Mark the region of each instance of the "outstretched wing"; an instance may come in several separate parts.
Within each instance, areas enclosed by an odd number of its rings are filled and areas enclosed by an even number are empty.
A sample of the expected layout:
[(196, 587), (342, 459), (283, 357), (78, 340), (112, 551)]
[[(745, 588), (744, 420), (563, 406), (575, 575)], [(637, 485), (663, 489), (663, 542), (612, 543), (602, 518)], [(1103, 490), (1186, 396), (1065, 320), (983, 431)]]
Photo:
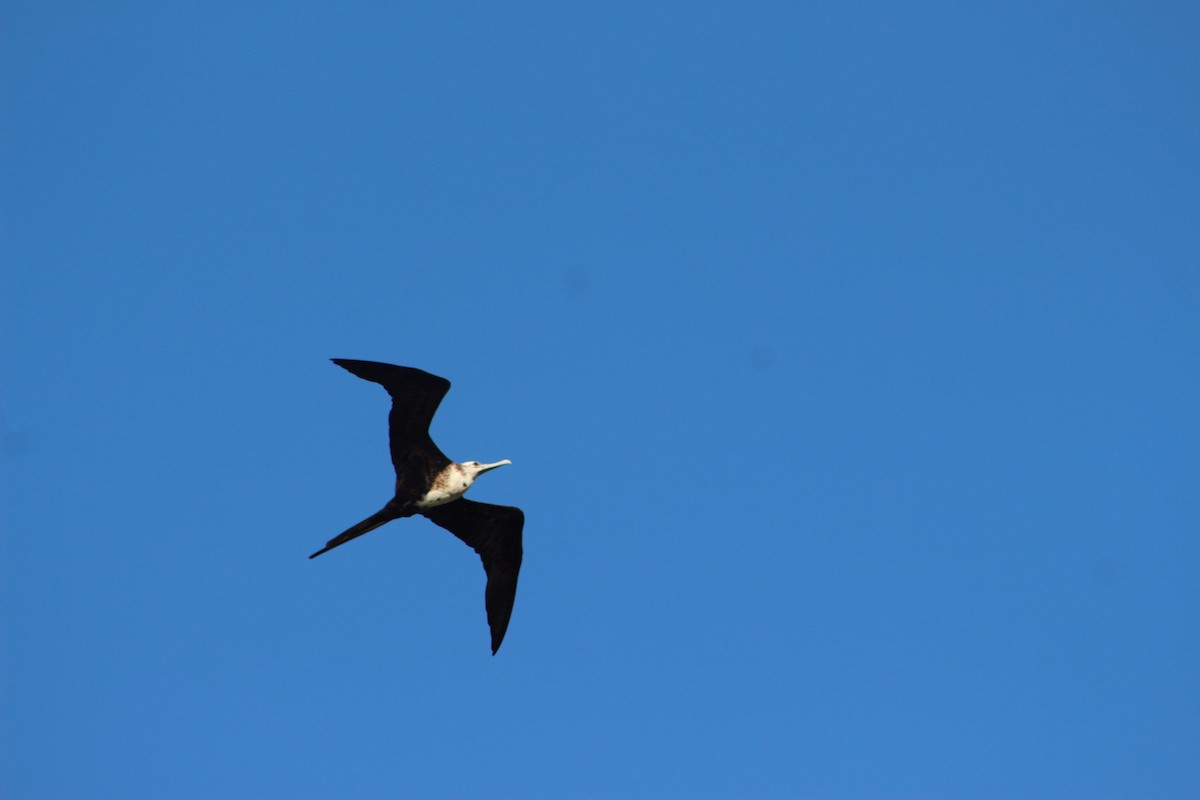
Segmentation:
[(433, 442), (429, 434), (429, 428), (434, 414), (452, 384), (447, 380), (415, 368), (397, 366), (379, 362), (334, 358), (332, 362), (359, 377), (382, 385), (392, 398), (392, 406), (389, 416), (389, 437), (391, 458), (398, 477), (397, 495), (403, 487), (420, 496), (434, 478), (450, 461)]
[(496, 653), (505, 635), (512, 613), (523, 552), (522, 541), (524, 514), (520, 509), (460, 499), (447, 504), (422, 510), (422, 514), (439, 526), (449, 531), (472, 548), (480, 555), (487, 577), (485, 603), (491, 635), (492, 653)]

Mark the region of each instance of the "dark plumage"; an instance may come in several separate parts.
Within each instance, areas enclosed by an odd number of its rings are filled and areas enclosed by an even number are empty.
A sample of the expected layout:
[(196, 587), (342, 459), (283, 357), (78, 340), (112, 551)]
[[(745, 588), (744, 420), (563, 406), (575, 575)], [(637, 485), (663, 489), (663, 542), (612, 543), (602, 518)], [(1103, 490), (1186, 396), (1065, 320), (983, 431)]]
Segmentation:
[(485, 598), (493, 655), (499, 649), (511, 617), (522, 558), (523, 513), (519, 508), (475, 502), (461, 497), (479, 474), (511, 462), (506, 460), (490, 464), (475, 462), (455, 463), (445, 456), (429, 437), (429, 426), (440, 403), (450, 387), (449, 381), (418, 369), (366, 361), (333, 358), (333, 362), (361, 378), (381, 384), (392, 398), (389, 426), (390, 452), (396, 475), (395, 495), (382, 509), (330, 540), (325, 547), (309, 556), (314, 558), (394, 519), (421, 514), (460, 539), (479, 553), (487, 576)]

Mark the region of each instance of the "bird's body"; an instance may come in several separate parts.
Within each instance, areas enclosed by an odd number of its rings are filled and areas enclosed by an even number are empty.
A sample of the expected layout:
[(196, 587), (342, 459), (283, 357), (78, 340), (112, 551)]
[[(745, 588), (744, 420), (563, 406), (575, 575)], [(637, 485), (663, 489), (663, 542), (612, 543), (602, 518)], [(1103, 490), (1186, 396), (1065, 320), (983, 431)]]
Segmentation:
[(508, 459), (488, 464), (472, 461), (457, 463), (444, 456), (427, 433), (433, 416), (450, 386), (449, 381), (417, 369), (367, 361), (333, 359), (334, 363), (360, 377), (383, 385), (394, 401), (389, 416), (390, 450), (396, 473), (395, 495), (382, 509), (330, 540), (325, 547), (309, 556), (314, 558), (390, 521), (419, 514), (455, 535), (478, 552), (488, 577), (485, 600), (491, 634), (493, 654), (500, 648), (511, 615), (522, 556), (523, 512), (518, 508), (473, 502), (462, 497), (480, 474), (511, 463)]
[[(494, 464), (482, 465), (477, 462), (470, 462), (463, 464), (452, 462), (437, 475), (426, 493), (415, 505), (419, 508), (431, 508), (460, 499), (482, 471), (511, 463), (508, 459)], [(481, 470), (472, 469), (474, 464), (487, 469)]]

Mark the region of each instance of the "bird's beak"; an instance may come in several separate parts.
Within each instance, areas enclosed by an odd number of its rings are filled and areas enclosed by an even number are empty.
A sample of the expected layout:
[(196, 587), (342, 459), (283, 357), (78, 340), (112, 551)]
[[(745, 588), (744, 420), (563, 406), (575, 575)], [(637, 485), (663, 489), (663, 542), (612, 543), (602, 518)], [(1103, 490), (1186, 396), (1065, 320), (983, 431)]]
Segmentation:
[(478, 474), (482, 474), (486, 472), (502, 466), (509, 465), (513, 462), (506, 459), (495, 463), (482, 465)]

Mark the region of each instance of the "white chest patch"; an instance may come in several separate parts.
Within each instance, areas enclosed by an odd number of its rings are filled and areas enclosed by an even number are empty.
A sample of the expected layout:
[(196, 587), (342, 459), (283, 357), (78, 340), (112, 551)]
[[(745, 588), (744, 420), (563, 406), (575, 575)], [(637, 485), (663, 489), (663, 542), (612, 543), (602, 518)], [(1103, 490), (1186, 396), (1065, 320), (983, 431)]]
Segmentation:
[(458, 463), (452, 463), (439, 474), (425, 496), (416, 503), (417, 507), (426, 508), (442, 505), (460, 499), (473, 482), (473, 476), (469, 476)]

